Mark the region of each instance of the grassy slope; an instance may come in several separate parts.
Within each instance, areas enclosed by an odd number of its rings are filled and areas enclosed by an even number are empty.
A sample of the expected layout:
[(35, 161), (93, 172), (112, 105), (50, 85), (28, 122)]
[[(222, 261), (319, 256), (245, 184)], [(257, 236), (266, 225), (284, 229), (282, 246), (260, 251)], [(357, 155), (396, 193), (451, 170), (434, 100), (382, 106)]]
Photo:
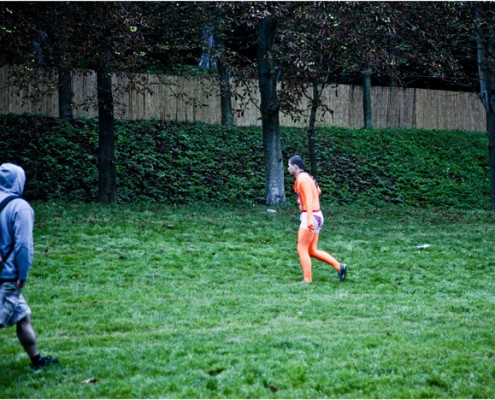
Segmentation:
[[(348, 281), (339, 285), (335, 271), (315, 261), (313, 285), (300, 285), (300, 269), (295, 250), (295, 238), (298, 222), (297, 210), (291, 206), (269, 215), (262, 207), (225, 210), (211, 207), (127, 206), (106, 207), (37, 203), (36, 260), (26, 292), (42, 350), (60, 358), (62, 365), (34, 374), (16, 341), (14, 329), (0, 331), (0, 397), (50, 398), (153, 397), (184, 398), (345, 398), (495, 398), (495, 334), (494, 214), (487, 212), (455, 212), (398, 208), (376, 209), (325, 206), (327, 222), (319, 245), (350, 265)], [(432, 244), (427, 250), (416, 250), (415, 245)], [(94, 378), (95, 383), (83, 384), (83, 380)]]

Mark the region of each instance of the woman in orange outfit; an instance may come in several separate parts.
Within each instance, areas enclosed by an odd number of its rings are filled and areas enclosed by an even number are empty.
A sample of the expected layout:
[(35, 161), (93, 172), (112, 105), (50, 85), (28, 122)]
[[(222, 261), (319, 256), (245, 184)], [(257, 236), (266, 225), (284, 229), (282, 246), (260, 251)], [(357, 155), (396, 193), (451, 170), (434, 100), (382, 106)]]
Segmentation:
[(296, 155), (290, 158), (288, 164), (288, 170), (290, 174), (296, 178), (294, 187), (294, 191), (298, 194), (298, 202), (301, 210), (300, 219), (301, 222), (298, 234), (298, 244), (297, 248), (304, 276), (302, 281), (308, 283), (312, 282), (312, 266), (311, 257), (318, 259), (332, 266), (338, 273), (339, 278), (342, 283), (346, 276), (346, 265), (339, 262), (332, 256), (328, 253), (317, 248), (319, 233), (323, 225), (324, 221), (323, 215), (320, 209), (320, 203), (319, 198), (321, 190), (312, 176), (304, 170), (304, 162), (302, 158)]

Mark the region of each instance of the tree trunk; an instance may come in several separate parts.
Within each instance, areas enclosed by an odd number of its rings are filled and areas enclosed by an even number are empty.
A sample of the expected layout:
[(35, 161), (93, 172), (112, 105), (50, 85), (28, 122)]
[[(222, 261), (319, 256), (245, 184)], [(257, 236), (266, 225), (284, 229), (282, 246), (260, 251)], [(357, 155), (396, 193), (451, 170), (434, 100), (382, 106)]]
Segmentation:
[(318, 85), (315, 81), (313, 84), (313, 95), (311, 103), (311, 107), (309, 120), (308, 131), (308, 147), (310, 162), (311, 173), (313, 177), (317, 178), (317, 171), (316, 148), (315, 150), (316, 142), (316, 137), (315, 130), (317, 110), (320, 105), (320, 101), (322, 90), (319, 89)]
[(67, 36), (68, 25), (68, 20), (67, 16), (69, 4), (64, 2), (61, 2), (56, 5), (55, 11), (56, 19), (52, 22), (59, 25), (60, 29), (60, 35), (56, 38), (58, 50), (58, 57), (59, 61), (58, 74), (59, 118), (72, 119), (73, 115), (72, 99), (73, 95), (72, 90), (72, 81), (71, 70), (67, 60), (68, 54), (68, 44), (69, 40)]
[(363, 103), (364, 125), (364, 129), (369, 129), (373, 128), (372, 119), (372, 115), (371, 92), (371, 69), (367, 68), (363, 73)]
[[(232, 107), (231, 93), (230, 80), (230, 76), (221, 60), (217, 60), (217, 68), (219, 76), (220, 84), (221, 113), (221, 121), (222, 125), (234, 125)], [(219, 47), (223, 49), (223, 39), (219, 38), (217, 41)]]
[(263, 139), (265, 163), (265, 177), (266, 205), (271, 206), (281, 205), (285, 203), (284, 172), (280, 138), (279, 111), (279, 105), (277, 93), (277, 73), (276, 73), (274, 56), (272, 52), (277, 26), (277, 20), (269, 17), (260, 22), (258, 36), (258, 71), (261, 100), (260, 108), (262, 121)]
[(495, 211), (495, 115), (494, 108), (492, 105), (491, 110), (487, 111), (487, 128), (489, 140), (489, 163), (490, 185), (490, 189), (491, 209)]
[(72, 98), (72, 84), (71, 73), (68, 67), (63, 66), (59, 68), (58, 79), (59, 106), (59, 118), (73, 119)]
[(98, 201), (102, 203), (112, 203), (116, 201), (116, 171), (114, 141), (114, 107), (113, 102), (111, 74), (104, 70), (99, 70), (97, 73), (97, 86), (98, 108), (99, 127), (98, 166), (99, 181), (98, 194)]
[(477, 56), (478, 72), (480, 84), (480, 98), (486, 111), (489, 155), (489, 167), (490, 197), (491, 209), (495, 211), (495, 79), (493, 79), (493, 71), (490, 70), (486, 54), (487, 49), (493, 55), (494, 43), (495, 38), (491, 37), (487, 38), (483, 28), (483, 20), (482, 13), (478, 5), (475, 8), (475, 16), (477, 23), (476, 37), (477, 45)]

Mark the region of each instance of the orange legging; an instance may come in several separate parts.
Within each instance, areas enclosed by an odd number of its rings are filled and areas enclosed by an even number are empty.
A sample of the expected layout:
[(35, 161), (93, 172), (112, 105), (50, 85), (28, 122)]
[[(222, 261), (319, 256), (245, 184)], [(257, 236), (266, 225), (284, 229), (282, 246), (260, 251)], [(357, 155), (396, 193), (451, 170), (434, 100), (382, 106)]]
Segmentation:
[(317, 246), (319, 237), (319, 233), (312, 232), (304, 228), (300, 228), (298, 234), (298, 243), (297, 250), (299, 255), (305, 282), (312, 282), (312, 266), (311, 257), (315, 258), (328, 264), (333, 266), (338, 272), (340, 268), (340, 263), (332, 256), (326, 252), (321, 250), (317, 250)]

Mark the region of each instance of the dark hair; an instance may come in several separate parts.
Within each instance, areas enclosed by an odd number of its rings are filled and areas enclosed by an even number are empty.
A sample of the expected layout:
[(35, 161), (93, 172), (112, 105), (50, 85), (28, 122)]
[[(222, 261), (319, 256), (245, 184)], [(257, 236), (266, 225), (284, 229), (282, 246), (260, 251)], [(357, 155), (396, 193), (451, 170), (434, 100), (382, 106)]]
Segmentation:
[(298, 155), (295, 155), (289, 159), (289, 164), (298, 166), (300, 169), (304, 170), (305, 168), (304, 162), (302, 158)]

